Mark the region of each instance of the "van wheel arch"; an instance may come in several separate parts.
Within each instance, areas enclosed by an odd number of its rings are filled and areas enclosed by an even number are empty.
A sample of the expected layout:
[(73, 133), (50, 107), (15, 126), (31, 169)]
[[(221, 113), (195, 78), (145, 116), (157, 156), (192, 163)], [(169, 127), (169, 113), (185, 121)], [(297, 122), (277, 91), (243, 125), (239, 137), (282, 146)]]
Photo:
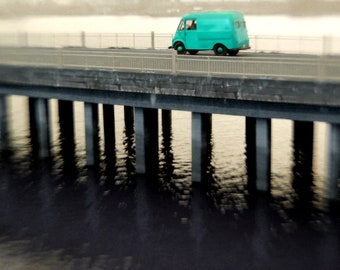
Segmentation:
[(227, 50), (228, 50), (226, 46), (222, 44), (215, 44), (213, 48), (213, 50), (215, 54), (215, 55), (220, 56), (225, 56), (227, 54)]

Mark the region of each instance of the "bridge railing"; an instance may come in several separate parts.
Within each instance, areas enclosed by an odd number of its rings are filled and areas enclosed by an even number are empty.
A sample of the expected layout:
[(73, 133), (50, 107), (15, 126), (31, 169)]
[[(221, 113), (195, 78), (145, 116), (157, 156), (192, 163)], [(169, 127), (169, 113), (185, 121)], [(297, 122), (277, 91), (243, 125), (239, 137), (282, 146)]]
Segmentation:
[[(0, 46), (29, 47), (48, 47), (52, 48), (71, 47), (104, 48), (124, 48), (147, 49), (167, 49), (171, 44), (173, 34), (149, 33), (88, 33), (83, 32), (79, 33), (18, 33), (0, 34)], [(323, 36), (323, 37), (276, 36), (251, 35), (250, 38), (251, 51), (260, 52), (278, 52), (304, 54), (340, 54), (340, 37)]]
[(245, 56), (235, 57), (198, 56), (194, 57), (186, 56), (178, 56), (172, 51), (162, 51), (150, 52), (152, 51), (139, 52), (127, 50), (108, 50), (70, 49), (62, 48), (58, 49), (36, 48), (7, 48), (3, 47), (0, 51), (0, 64), (11, 65), (65, 68), (114, 70), (119, 71), (130, 71), (156, 73), (193, 74), (208, 76), (228, 76), (266, 78), (307, 80), (316, 81), (340, 81), (340, 58), (336, 57), (323, 56), (303, 57), (260, 57), (249, 57)]

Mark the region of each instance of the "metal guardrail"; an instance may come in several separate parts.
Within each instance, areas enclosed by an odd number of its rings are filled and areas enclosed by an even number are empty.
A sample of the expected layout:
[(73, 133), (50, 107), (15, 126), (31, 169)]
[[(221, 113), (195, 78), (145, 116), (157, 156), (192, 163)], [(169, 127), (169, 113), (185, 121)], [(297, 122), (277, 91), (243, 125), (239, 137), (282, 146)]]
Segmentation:
[[(171, 44), (173, 34), (149, 33), (90, 33), (81, 32), (77, 33), (4, 33), (0, 34), (0, 46), (25, 47), (48, 47), (53, 48), (70, 47), (105, 48), (123, 48), (146, 49), (167, 49)], [(340, 54), (340, 37), (323, 36), (321, 37), (275, 36), (251, 35), (250, 38), (251, 51), (258, 52), (276, 52), (325, 55), (330, 54)]]
[(63, 68), (90, 69), (97, 69), (123, 71), (132, 71), (154, 73), (192, 74), (210, 76), (229, 76), (286, 79), (293, 79), (319, 81), (333, 81), (340, 82), (340, 58), (336, 57), (317, 56), (311, 57), (285, 57), (281, 56), (275, 57), (262, 56), (252, 57), (226, 57), (204, 56), (178, 56), (172, 51), (105, 50), (77, 49), (70, 49), (61, 48), (57, 49), (35, 48), (0, 48), (0, 64), (7, 65), (32, 66)]

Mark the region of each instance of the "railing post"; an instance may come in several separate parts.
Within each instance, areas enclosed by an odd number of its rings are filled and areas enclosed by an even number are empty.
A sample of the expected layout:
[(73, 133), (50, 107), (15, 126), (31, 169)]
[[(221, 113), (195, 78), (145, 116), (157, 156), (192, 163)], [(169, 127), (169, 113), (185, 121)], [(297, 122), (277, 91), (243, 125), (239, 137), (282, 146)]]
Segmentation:
[(322, 41), (322, 55), (326, 55), (331, 53), (332, 38), (329, 36), (323, 36)]
[(173, 74), (177, 73), (177, 63), (176, 50), (173, 50), (172, 53), (172, 57), (171, 62), (172, 60), (171, 65), (171, 71)]
[(83, 30), (81, 33), (81, 47), (85, 48), (86, 46), (86, 38), (85, 33)]
[(151, 33), (151, 49), (153, 49), (154, 51), (155, 47), (155, 34), (153, 30)]
[(208, 76), (212, 75), (211, 74), (211, 61), (210, 57), (206, 58), (208, 59)]
[(254, 47), (254, 51), (257, 52), (257, 35), (255, 35), (254, 38), (254, 45), (255, 43)]

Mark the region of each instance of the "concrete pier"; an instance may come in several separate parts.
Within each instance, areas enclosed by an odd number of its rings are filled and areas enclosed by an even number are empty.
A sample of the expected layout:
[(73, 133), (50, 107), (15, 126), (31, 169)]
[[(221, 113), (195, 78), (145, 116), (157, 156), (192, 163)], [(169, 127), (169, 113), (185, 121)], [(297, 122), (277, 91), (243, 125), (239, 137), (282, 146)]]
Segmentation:
[(208, 151), (211, 138), (212, 118), (211, 114), (197, 113), (193, 112), (192, 115), (192, 182), (201, 182), (205, 179), (205, 175), (207, 168), (208, 155), (209, 155)]
[(340, 125), (336, 124), (330, 124), (329, 127), (329, 133), (328, 156), (328, 178), (327, 197), (330, 199), (336, 199), (338, 195), (339, 190), (338, 186), (339, 184), (340, 172), (339, 174), (340, 166)]
[(93, 103), (87, 103), (87, 101), (84, 105), (85, 113), (85, 127), (86, 149), (86, 162), (88, 166), (92, 166), (97, 164), (99, 160), (99, 153), (98, 120), (98, 105)]
[[(105, 145), (107, 156), (114, 152), (115, 145), (113, 105), (124, 106), (125, 128), (125, 139), (124, 143), (128, 165), (139, 174), (153, 172), (148, 167), (158, 168), (158, 110), (162, 110), (162, 129), (167, 139), (164, 149), (170, 153), (169, 162), (172, 158), (171, 153), (171, 110), (192, 112), (192, 181), (201, 182), (206, 174), (206, 166), (208, 162), (212, 114), (243, 116), (246, 120), (246, 140), (247, 166), (249, 183), (255, 190), (267, 192), (270, 190), (271, 167), (271, 119), (285, 119), (294, 121), (294, 156), (296, 165), (294, 169), (294, 180), (300, 178), (302, 169), (312, 182), (313, 154), (313, 122), (330, 123), (328, 174), (329, 191), (327, 195), (331, 198), (338, 196), (339, 168), (340, 83), (335, 75), (336, 70), (330, 69), (332, 75), (335, 80), (318, 80), (312, 77), (276, 79), (270, 76), (243, 76), (228, 74), (208, 74), (189, 69), (186, 74), (181, 71), (181, 65), (175, 66), (176, 72), (154, 70), (153, 64), (147, 69), (133, 70), (96, 67), (76, 68), (76, 66), (40, 67), (27, 63), (27, 66), (2, 64), (0, 68), (0, 95), (16, 95), (30, 97), (30, 113), (33, 148), (39, 150), (39, 157), (48, 156), (49, 134), (47, 99), (52, 99), (85, 102), (86, 149), (88, 165), (94, 165), (99, 154), (98, 139), (98, 104), (109, 104), (104, 106)], [(89, 59), (93, 59), (93, 63), (101, 63), (102, 52), (98, 51), (98, 58), (93, 58), (93, 51), (89, 51)], [(0, 136), (4, 136), (6, 132), (4, 121), (0, 125)], [(0, 99), (1, 114), (5, 114), (5, 106)], [(26, 51), (30, 55), (35, 49)], [(181, 60), (174, 55), (173, 60)], [(72, 50), (68, 56), (73, 58)], [(75, 64), (80, 62), (74, 57)], [(2, 139), (2, 145), (7, 143)]]
[(136, 174), (153, 174), (157, 173), (156, 164), (158, 167), (158, 148), (159, 150), (158, 141), (158, 109), (149, 109), (135, 107), (135, 128), (136, 150)]
[(29, 98), (30, 124), (31, 135), (33, 151), (34, 155), (39, 159), (43, 159), (50, 156), (50, 134), (49, 113), (48, 100), (41, 98)]

